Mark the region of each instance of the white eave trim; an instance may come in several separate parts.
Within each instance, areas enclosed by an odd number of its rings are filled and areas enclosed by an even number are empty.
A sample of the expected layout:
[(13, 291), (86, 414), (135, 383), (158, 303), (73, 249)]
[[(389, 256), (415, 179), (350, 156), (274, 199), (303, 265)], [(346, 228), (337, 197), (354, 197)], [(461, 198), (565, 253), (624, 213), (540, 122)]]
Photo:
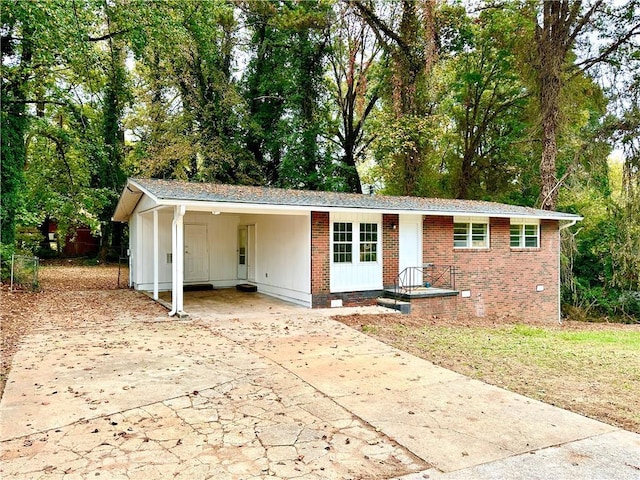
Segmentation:
[(398, 214), (415, 214), (429, 216), (457, 216), (490, 218), (528, 218), (546, 220), (577, 222), (583, 219), (582, 217), (568, 216), (535, 215), (529, 214), (503, 213), (456, 211), (439, 210), (437, 211), (429, 210), (392, 209), (355, 207), (339, 207), (296, 205), (288, 205), (236, 202), (226, 202), (202, 200), (200, 201), (186, 200), (161, 199), (156, 201), (159, 206), (176, 206), (185, 205), (189, 210), (202, 211), (219, 211), (223, 213), (241, 213), (245, 211), (260, 211), (284, 214), (289, 213), (302, 215), (312, 211), (324, 212), (349, 213)]

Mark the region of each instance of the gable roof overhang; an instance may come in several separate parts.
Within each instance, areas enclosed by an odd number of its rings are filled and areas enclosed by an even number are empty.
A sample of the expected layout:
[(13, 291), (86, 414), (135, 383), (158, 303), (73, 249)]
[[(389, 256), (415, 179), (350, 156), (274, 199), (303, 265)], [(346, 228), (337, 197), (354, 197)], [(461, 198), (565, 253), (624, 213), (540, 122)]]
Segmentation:
[(129, 179), (121, 195), (112, 219), (116, 221), (127, 222), (143, 196), (147, 195), (157, 207), (185, 206), (188, 211), (306, 215), (311, 211), (404, 214), (414, 214), (436, 216), (495, 217), (508, 218), (530, 218), (559, 221), (561, 226), (569, 226), (583, 219), (579, 215), (483, 201), (377, 195), (369, 195), (333, 192), (283, 189), (267, 187), (240, 186), (221, 184), (184, 182), (152, 179)]

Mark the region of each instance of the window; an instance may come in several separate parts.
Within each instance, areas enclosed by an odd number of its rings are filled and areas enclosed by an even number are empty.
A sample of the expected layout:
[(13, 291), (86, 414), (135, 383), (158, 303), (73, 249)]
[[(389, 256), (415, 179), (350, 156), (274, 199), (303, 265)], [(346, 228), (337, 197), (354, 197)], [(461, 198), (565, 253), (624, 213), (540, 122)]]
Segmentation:
[(512, 220), (510, 231), (510, 246), (513, 248), (539, 248), (539, 224), (535, 223), (516, 223)]
[[(332, 245), (333, 263), (374, 263), (378, 261), (378, 246), (379, 240), (378, 227), (378, 223), (367, 223), (333, 222), (333, 241)], [(355, 237), (353, 233), (354, 227), (359, 235)], [(354, 259), (354, 252), (356, 252), (356, 256)]]
[(377, 262), (377, 243), (378, 239), (377, 224), (373, 223), (360, 223), (360, 262)]
[(471, 221), (459, 221), (455, 218), (454, 223), (454, 247), (461, 248), (489, 248), (489, 236), (488, 219), (478, 219)]
[(336, 263), (352, 263), (352, 223), (340, 222), (334, 222), (333, 227), (333, 261)]

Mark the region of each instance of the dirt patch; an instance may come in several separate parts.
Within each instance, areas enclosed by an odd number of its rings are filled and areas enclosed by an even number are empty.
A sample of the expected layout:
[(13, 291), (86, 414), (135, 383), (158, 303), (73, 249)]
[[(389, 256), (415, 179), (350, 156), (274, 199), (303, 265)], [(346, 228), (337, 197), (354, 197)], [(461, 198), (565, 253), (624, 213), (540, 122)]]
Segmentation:
[(348, 325), (391, 345), (454, 371), (553, 405), (632, 431), (640, 433), (640, 413), (637, 409), (637, 400), (640, 396), (640, 325), (604, 323), (564, 322), (560, 324), (508, 321), (485, 318), (446, 320), (407, 315), (357, 315), (334, 318)]
[[(43, 266), (39, 271), (40, 291), (34, 293), (22, 291), (11, 292), (8, 285), (0, 285), (1, 338), (2, 356), (0, 368), (0, 397), (4, 388), (13, 357), (18, 348), (21, 338), (35, 329), (78, 328), (95, 326), (107, 322), (115, 322), (122, 318), (130, 318), (142, 315), (161, 316), (166, 314), (166, 310), (159, 306), (150, 302), (147, 297), (126, 287), (128, 271), (115, 265), (85, 266), (58, 263)], [(120, 286), (117, 280), (120, 273)]]

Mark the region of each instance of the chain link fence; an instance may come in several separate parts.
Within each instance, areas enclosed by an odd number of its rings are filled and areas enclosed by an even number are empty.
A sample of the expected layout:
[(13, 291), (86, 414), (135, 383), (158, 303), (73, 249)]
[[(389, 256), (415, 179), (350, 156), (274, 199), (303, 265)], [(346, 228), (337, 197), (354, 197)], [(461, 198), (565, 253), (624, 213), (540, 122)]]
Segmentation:
[(19, 255), (12, 255), (11, 270), (11, 292), (18, 289), (22, 290), (37, 291), (39, 287), (38, 277), (39, 261), (38, 257)]

